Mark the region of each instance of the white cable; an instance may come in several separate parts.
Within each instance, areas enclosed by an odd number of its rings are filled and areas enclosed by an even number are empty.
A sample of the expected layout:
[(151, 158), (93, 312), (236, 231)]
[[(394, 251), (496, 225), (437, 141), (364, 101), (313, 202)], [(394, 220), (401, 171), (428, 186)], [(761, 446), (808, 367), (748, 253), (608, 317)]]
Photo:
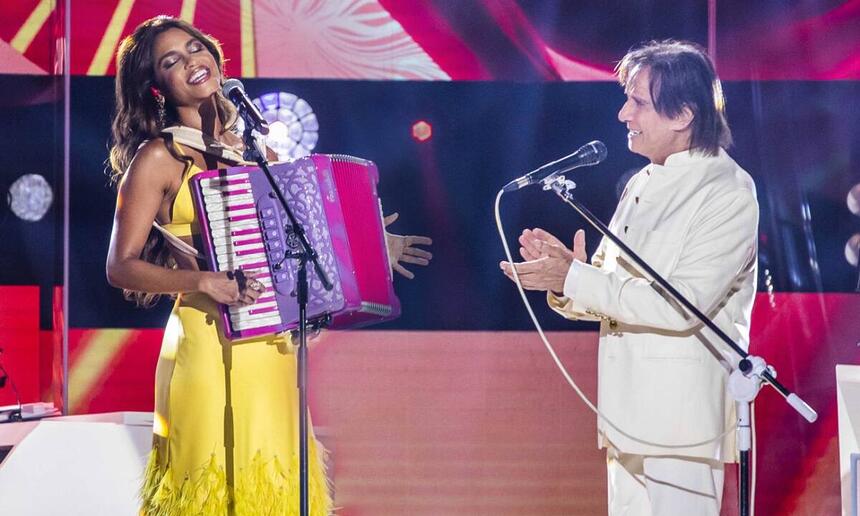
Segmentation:
[[(665, 444), (657, 443), (636, 437), (624, 431), (601, 412), (585, 395), (569, 374), (557, 355), (554, 349), (548, 340), (530, 304), (520, 281), (516, 267), (511, 266), (516, 286), (527, 311), (545, 347), (561, 373), (567, 382), (591, 411), (595, 413), (598, 418), (625, 437), (642, 444), (668, 449), (693, 448), (720, 441), (736, 428), (736, 423), (720, 435), (710, 439), (698, 442), (686, 444)], [(500, 201), (504, 191), (500, 190), (496, 197), (494, 211), (497, 227), (507, 260), (513, 265), (514, 263), (506, 238), (500, 215)]]
[(750, 406), (751, 443), (750, 462), (751, 469), (750, 488), (749, 516), (754, 516), (755, 512), (756, 475), (756, 469), (757, 462), (755, 453), (757, 449), (756, 442), (755, 419), (755, 401), (751, 401)]

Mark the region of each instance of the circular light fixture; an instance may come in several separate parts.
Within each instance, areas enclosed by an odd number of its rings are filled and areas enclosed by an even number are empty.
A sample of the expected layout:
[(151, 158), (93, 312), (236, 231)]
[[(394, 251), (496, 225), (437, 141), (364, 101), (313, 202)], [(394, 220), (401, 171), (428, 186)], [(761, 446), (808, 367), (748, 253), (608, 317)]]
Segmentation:
[(851, 188), (848, 193), (846, 201), (849, 211), (855, 215), (860, 216), (860, 182)]
[(413, 124), (411, 133), (414, 139), (419, 142), (424, 142), (428, 140), (432, 137), (432, 126), (427, 122), (423, 120), (419, 120)]
[(7, 195), (7, 201), (13, 213), (23, 220), (33, 222), (41, 220), (47, 212), (53, 202), (53, 195), (51, 187), (43, 176), (36, 174), (25, 174), (17, 179), (11, 186)]
[(296, 159), (310, 154), (317, 144), (319, 137), (319, 126), (317, 118), (308, 102), (291, 93), (281, 92), (273, 92), (261, 96), (253, 100), (261, 112), (263, 116), (269, 123), (270, 131), (266, 138), (267, 145), (277, 153), (280, 160)]

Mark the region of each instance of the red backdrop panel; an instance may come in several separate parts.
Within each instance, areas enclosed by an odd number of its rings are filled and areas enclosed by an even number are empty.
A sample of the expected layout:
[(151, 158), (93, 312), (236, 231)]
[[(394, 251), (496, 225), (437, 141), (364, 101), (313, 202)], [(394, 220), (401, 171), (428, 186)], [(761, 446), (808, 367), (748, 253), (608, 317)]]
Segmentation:
[[(34, 402), (40, 400), (39, 377), (40, 343), (39, 320), (39, 288), (35, 286), (0, 286), (0, 346), (3, 350), (0, 360), (17, 387), (23, 402)], [(6, 387), (0, 390), (0, 405), (7, 405), (17, 403), (10, 381), (6, 381)]]

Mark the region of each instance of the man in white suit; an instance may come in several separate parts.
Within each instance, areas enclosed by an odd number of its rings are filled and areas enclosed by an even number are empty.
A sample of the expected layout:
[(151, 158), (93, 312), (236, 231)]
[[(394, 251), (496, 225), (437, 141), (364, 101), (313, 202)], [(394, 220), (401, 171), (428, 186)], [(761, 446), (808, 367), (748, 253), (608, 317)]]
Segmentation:
[[(598, 364), (598, 407), (606, 419), (598, 418), (598, 444), (607, 450), (609, 514), (642, 516), (719, 515), (722, 494), (724, 463), (735, 461), (734, 416), (734, 405), (726, 390), (728, 374), (738, 359), (708, 330), (676, 304), (609, 241), (604, 237), (588, 265), (583, 230), (576, 232), (572, 250), (544, 230), (525, 230), (519, 240), (524, 261), (514, 265), (525, 288), (547, 291), (550, 306), (569, 319), (600, 320)], [(732, 140), (725, 117), (722, 91), (711, 61), (699, 46), (684, 41), (651, 42), (626, 54), (616, 70), (627, 97), (617, 117), (628, 127), (628, 149), (649, 159), (651, 163), (629, 180), (609, 227), (614, 233), (741, 346), (748, 347), (750, 316), (755, 295), (758, 211), (753, 179), (724, 152)], [(501, 269), (512, 278), (511, 263), (501, 262)]]

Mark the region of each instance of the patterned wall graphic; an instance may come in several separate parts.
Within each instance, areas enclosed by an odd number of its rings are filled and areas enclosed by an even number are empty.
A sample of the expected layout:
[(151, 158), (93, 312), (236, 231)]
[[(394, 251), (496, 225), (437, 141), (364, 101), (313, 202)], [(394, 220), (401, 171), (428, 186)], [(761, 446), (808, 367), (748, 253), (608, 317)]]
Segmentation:
[[(715, 10), (709, 11), (705, 2), (640, 2), (584, 0), (573, 2), (517, 2), (513, 0), (481, 0), (454, 2), (447, 0), (404, 1), (400, 0), (96, 0), (76, 3), (71, 11), (72, 74), (111, 75), (116, 70), (112, 59), (119, 41), (143, 20), (162, 13), (180, 17), (220, 39), (230, 60), (228, 71), (232, 76), (254, 77), (417, 80), (612, 80), (611, 68), (629, 46), (642, 39), (673, 36), (691, 39), (711, 48), (724, 80), (816, 80), (857, 79), (860, 75), (860, 0), (791, 3), (715, 1)], [(63, 2), (59, 0), (4, 0), (0, 20), (0, 73), (59, 73), (58, 58), (63, 52)]]
[(29, 74), (62, 74), (62, 67), (58, 66), (58, 56), (63, 45), (63, 9), (59, 8), (57, 0), (24, 0), (20, 1), (5, 1), (0, 4), (2, 11), (0, 18), (0, 73)]

